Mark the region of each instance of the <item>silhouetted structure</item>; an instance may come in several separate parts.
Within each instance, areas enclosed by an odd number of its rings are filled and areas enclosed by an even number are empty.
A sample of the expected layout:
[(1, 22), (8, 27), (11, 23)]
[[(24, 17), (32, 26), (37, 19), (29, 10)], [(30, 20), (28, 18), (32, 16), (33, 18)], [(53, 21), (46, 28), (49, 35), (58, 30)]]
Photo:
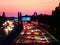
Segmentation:
[(37, 12), (34, 12), (33, 16), (32, 14), (32, 21), (38, 21), (38, 16)]
[(0, 27), (2, 27), (3, 20), (1, 19), (4, 17), (0, 16)]
[(4, 23), (5, 21), (5, 17), (6, 19), (5, 14), (5, 12), (2, 13), (3, 21)]
[(22, 16), (21, 12), (18, 12), (18, 30), (20, 30), (20, 33), (23, 28), (22, 21), (21, 20)]
[(37, 16), (37, 12), (34, 12), (34, 16)]
[(59, 2), (59, 6), (55, 8), (55, 9), (52, 13), (53, 17), (52, 15), (53, 20), (53, 22), (52, 20), (53, 24), (56, 28), (56, 35), (60, 40), (60, 4)]
[(60, 26), (59, 23), (60, 25), (60, 20), (59, 22), (60, 18), (60, 4), (59, 2), (59, 6), (54, 9), (56, 10), (52, 12), (54, 13), (52, 14), (54, 19), (55, 20), (53, 20), (55, 24), (54, 24), (56, 28), (57, 24)]
[(4, 21), (5, 23), (6, 18), (5, 13), (4, 11), (2, 14), (2, 16), (0, 16), (0, 28), (2, 25)]
[(18, 24), (19, 24), (23, 23), (21, 21), (22, 16), (21, 12), (18, 12)]

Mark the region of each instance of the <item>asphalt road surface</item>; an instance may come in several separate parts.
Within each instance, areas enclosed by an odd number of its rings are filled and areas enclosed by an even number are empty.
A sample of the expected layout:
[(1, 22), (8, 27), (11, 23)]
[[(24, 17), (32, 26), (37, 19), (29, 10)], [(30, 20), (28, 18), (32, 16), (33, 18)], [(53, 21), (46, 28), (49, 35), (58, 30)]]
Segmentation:
[(23, 25), (24, 27), (22, 31), (18, 36), (12, 43), (11, 45), (23, 45), (21, 44), (26, 45), (58, 45), (58, 40), (52, 35), (48, 32), (47, 31), (47, 30), (42, 27), (38, 26), (34, 24), (29, 23), (31, 24), (28, 23)]

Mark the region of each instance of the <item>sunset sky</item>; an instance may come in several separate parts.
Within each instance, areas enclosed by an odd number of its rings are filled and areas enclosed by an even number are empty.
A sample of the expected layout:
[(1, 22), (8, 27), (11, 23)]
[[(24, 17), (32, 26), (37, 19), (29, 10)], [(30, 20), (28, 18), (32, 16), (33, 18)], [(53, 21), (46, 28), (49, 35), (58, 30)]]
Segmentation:
[(55, 7), (57, 7), (60, 1), (60, 0), (0, 0), (0, 15), (2, 15), (3, 10), (6, 14), (6, 16), (13, 16), (17, 17), (17, 15), (18, 11), (22, 12), (22, 15), (28, 14), (31, 15), (34, 13), (32, 12), (36, 12), (35, 11), (39, 14), (44, 13), (42, 14), (47, 14), (51, 15), (53, 9), (54, 11)]

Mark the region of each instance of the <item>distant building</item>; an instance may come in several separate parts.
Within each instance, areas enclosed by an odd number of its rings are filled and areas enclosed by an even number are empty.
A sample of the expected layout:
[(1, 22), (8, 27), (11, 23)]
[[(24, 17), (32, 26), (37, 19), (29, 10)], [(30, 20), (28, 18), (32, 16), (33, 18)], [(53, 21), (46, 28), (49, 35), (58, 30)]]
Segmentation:
[(57, 8), (60, 10), (60, 2), (59, 5)]
[(22, 23), (21, 22), (22, 14), (21, 12), (18, 12), (18, 24)]
[[(52, 14), (53, 22), (52, 20), (54, 27), (55, 25), (56, 31), (56, 32), (59, 36), (60, 34), (60, 4), (59, 2), (59, 6), (55, 8), (55, 9), (52, 13)], [(60, 39), (60, 36), (59, 37)]]
[[(59, 2), (59, 6), (55, 8), (55, 11), (52, 11), (52, 15), (55, 20), (59, 20), (60, 18), (60, 4)], [(57, 17), (58, 17), (58, 18), (57, 19)]]
[(59, 6), (55, 8), (54, 15), (59, 16), (60, 16), (60, 4), (59, 2)]
[(5, 15), (5, 12), (3, 12), (2, 15), (3, 19), (2, 17), (3, 21), (4, 23), (6, 19)]
[(4, 23), (6, 19), (5, 15), (5, 11), (4, 13), (3, 11), (2, 16), (0, 16), (0, 28), (2, 25), (2, 23)]
[(5, 12), (4, 13), (3, 11), (2, 16), (5, 17)]
[(38, 21), (38, 16), (37, 12), (34, 12), (35, 20), (36, 21)]
[(34, 12), (34, 16), (37, 16), (37, 12)]
[(21, 12), (18, 12), (18, 20), (21, 20), (22, 14)]

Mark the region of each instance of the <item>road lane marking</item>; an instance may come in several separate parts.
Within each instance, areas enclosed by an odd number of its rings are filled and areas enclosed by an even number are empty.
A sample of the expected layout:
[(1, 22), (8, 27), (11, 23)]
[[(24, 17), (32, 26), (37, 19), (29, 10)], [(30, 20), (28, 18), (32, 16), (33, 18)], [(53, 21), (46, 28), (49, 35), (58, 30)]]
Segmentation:
[(55, 41), (59, 41), (57, 39), (48, 32), (45, 30), (41, 27), (41, 29), (43, 29), (43, 31), (47, 32)]

